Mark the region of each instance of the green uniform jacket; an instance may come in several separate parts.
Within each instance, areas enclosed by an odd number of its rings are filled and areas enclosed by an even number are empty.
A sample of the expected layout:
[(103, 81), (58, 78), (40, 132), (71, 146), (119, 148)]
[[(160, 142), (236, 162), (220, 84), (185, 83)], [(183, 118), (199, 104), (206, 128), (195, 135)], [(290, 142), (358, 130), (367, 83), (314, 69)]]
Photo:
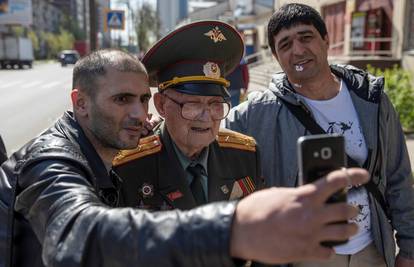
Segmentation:
[[(140, 143), (136, 149), (122, 152), (114, 159), (114, 170), (122, 180), (121, 205), (125, 206), (142, 208), (152, 210), (180, 209), (185, 210), (193, 208), (197, 206), (189, 186), (186, 180), (186, 173), (179, 161), (173, 146), (171, 138), (163, 124), (155, 135), (141, 139)], [(226, 129), (222, 129), (214, 142), (209, 145), (208, 164), (208, 202), (234, 200), (245, 196), (261, 187), (261, 170), (259, 166), (259, 155), (253, 138)]]

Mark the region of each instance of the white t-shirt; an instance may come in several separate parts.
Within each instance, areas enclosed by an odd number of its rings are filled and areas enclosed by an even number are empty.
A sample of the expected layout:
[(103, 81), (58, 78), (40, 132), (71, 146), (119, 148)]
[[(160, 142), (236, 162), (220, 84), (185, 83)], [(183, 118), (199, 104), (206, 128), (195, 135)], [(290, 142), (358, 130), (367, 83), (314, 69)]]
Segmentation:
[[(336, 96), (328, 100), (314, 100), (301, 96), (304, 100), (311, 110), (316, 121), (327, 133), (338, 133), (343, 135), (345, 139), (345, 149), (347, 154), (361, 165), (365, 162), (368, 152), (361, 127), (359, 123), (358, 117), (349, 92), (345, 84), (341, 79), (340, 91)], [(357, 253), (363, 249), (372, 242), (370, 210), (368, 196), (366, 189), (364, 187), (354, 188), (349, 189), (348, 196), (348, 203), (359, 207), (360, 211), (357, 217), (351, 220), (359, 225), (359, 232), (354, 236), (345, 244), (335, 247), (335, 252), (338, 254), (348, 255)]]

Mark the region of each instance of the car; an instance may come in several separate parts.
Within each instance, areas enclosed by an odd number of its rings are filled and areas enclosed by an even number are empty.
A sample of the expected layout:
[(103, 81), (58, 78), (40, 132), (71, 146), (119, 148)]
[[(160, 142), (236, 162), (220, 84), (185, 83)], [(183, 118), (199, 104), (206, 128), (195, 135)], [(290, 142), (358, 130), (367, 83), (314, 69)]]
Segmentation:
[(66, 66), (68, 64), (75, 64), (80, 57), (79, 53), (75, 50), (64, 50), (59, 53), (58, 59), (60, 62), (62, 67)]

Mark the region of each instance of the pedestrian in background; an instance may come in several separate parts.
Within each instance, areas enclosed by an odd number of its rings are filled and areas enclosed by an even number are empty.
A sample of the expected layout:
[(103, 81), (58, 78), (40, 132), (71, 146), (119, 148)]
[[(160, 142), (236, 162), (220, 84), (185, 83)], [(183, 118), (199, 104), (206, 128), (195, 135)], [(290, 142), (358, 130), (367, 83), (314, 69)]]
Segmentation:
[(231, 103), (232, 107), (233, 107), (237, 106), (240, 102), (241, 95), (244, 95), (248, 88), (249, 80), (249, 73), (248, 66), (245, 60), (243, 59), (242, 59), (235, 69), (225, 78), (230, 81), (230, 85), (228, 89), (230, 94)]

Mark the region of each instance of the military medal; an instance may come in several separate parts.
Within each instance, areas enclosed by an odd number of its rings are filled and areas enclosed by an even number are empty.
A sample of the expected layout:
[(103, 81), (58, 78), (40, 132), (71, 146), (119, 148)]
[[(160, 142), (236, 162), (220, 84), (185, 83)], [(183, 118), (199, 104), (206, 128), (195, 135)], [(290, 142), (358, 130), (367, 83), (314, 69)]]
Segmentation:
[(247, 196), (255, 191), (255, 186), (251, 177), (247, 176), (246, 177), (238, 180), (234, 182), (232, 190), (230, 196), (230, 200), (236, 199)]
[(154, 193), (153, 189), (153, 185), (151, 184), (144, 183), (141, 188), (141, 192), (139, 193), (141, 193), (143, 198), (147, 198), (152, 197)]
[(223, 185), (220, 187), (221, 191), (225, 194), (228, 194), (229, 193), (229, 189), (228, 189), (227, 185)]
[(183, 195), (179, 190), (176, 190), (176, 191), (168, 193), (167, 196), (171, 201), (173, 201), (184, 196)]

